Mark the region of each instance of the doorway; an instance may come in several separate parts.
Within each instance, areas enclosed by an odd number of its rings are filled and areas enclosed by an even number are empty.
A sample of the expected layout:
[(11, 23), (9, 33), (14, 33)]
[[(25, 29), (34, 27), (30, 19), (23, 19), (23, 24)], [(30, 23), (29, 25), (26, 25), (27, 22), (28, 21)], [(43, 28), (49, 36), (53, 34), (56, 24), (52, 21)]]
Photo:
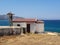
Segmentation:
[(27, 33), (30, 33), (30, 24), (27, 24)]
[(23, 32), (25, 35), (26, 31), (26, 28), (23, 28)]

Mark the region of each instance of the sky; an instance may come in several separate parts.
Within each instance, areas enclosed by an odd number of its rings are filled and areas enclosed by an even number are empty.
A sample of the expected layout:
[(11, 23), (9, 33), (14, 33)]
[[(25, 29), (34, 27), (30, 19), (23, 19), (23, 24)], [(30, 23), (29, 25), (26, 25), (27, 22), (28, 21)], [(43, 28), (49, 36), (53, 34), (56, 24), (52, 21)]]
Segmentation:
[(60, 0), (0, 0), (0, 15), (7, 14), (8, 12), (12, 12), (13, 13), (17, 16), (27, 18), (33, 18), (42, 19), (47, 20), (45, 19), (52, 20), (60, 20)]

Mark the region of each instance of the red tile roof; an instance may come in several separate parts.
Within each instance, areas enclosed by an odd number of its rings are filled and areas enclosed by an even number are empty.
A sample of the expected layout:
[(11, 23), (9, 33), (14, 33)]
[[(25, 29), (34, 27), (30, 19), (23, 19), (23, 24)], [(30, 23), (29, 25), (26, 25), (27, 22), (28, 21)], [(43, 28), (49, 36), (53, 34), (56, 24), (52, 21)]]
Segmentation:
[(28, 22), (32, 21), (33, 22), (37, 20), (35, 19), (23, 18), (24, 19), (20, 18), (15, 18), (17, 19), (13, 19), (13, 22), (22, 22), (20, 21), (24, 22), (27, 21)]
[(32, 22), (39, 23), (43, 23), (45, 21), (35, 19), (23, 18), (17, 18), (12, 20), (14, 21), (12, 22)]

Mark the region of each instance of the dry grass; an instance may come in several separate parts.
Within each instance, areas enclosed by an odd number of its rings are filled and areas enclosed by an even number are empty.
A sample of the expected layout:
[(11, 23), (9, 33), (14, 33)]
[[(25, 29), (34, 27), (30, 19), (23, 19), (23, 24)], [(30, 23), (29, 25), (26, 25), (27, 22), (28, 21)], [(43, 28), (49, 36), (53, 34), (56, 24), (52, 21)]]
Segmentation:
[(0, 45), (60, 45), (60, 36), (53, 36), (45, 34), (26, 34), (24, 35), (19, 35), (7, 36), (0, 37)]

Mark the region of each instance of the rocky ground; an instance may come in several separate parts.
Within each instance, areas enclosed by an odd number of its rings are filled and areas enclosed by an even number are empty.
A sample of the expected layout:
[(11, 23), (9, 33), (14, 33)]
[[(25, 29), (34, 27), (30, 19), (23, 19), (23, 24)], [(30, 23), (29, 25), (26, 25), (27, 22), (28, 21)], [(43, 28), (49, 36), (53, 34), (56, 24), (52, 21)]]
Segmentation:
[(60, 36), (55, 36), (44, 34), (26, 34), (24, 35), (18, 35), (6, 36), (0, 37), (0, 45), (60, 45)]

